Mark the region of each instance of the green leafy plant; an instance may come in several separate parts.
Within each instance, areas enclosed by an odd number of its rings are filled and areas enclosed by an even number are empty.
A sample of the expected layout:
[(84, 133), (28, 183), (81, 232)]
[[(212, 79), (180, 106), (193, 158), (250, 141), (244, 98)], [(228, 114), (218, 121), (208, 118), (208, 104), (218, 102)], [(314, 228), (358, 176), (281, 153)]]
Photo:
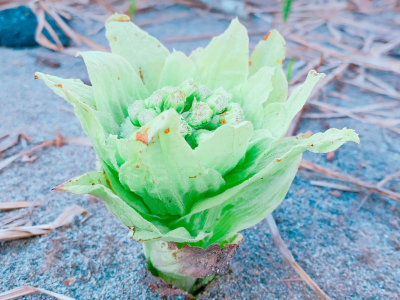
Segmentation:
[(235, 19), (223, 34), (213, 39), (207, 47), (194, 50), (190, 56), (175, 50), (171, 53), (157, 40), (133, 24), (128, 16), (115, 14), (106, 22), (106, 34), (113, 53), (95, 52), (80, 53), (86, 63), (92, 86), (88, 86), (75, 79), (62, 79), (54, 76), (36, 73), (52, 90), (74, 106), (75, 113), (92, 143), (98, 157), (98, 170), (72, 179), (54, 189), (79, 194), (90, 194), (103, 199), (110, 211), (129, 228), (133, 240), (143, 242), (150, 272), (185, 290), (193, 290), (199, 280), (206, 283), (215, 274), (224, 269), (243, 238), (239, 232), (258, 223), (274, 210), (284, 198), (296, 173), (304, 151), (331, 152), (348, 141), (359, 142), (357, 134), (349, 129), (330, 129), (324, 133), (307, 134), (283, 138), (291, 121), (304, 104), (313, 87), (323, 75), (311, 70), (304, 84), (297, 87), (287, 100), (288, 86), (282, 67), (285, 56), (285, 42), (276, 30), (270, 31), (258, 44), (249, 58), (249, 42), (246, 29)]

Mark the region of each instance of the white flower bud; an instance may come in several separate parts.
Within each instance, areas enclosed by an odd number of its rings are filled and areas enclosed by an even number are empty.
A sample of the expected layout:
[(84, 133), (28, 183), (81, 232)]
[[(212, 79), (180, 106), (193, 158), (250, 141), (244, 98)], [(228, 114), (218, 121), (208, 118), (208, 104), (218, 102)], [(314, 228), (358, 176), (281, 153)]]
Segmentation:
[(161, 111), (162, 107), (163, 109), (164, 99), (167, 94), (168, 93), (164, 90), (160, 89), (161, 90), (154, 91), (152, 95), (148, 98), (145, 101), (145, 107), (148, 108), (152, 108)]
[(193, 129), (185, 120), (184, 117), (181, 116), (181, 118), (179, 126), (180, 132), (183, 137), (187, 137), (188, 136), (192, 133)]
[(227, 91), (223, 88), (218, 88), (218, 89), (212, 92), (212, 94), (207, 97), (204, 101), (204, 102), (208, 104), (215, 114), (219, 114), (223, 112), (224, 112), (227, 107), (229, 102), (232, 98), (232, 94)]
[(128, 113), (132, 123), (133, 123), (133, 125), (139, 126), (138, 116), (141, 111), (145, 109), (144, 102), (143, 100), (136, 100), (128, 109)]
[(211, 90), (205, 86), (203, 85), (199, 85), (196, 92), (195, 91), (195, 96), (197, 100), (203, 101), (211, 94)]
[(138, 116), (138, 119), (140, 126), (143, 126), (153, 119), (158, 115), (157, 111), (155, 109), (149, 108), (150, 109), (145, 109), (140, 112)]
[(197, 84), (192, 80), (194, 79), (187, 79), (189, 80), (185, 80), (179, 87), (179, 89), (183, 91), (185, 93), (185, 97), (188, 98), (193, 94), (196, 92), (197, 92), (198, 88)]
[(212, 110), (206, 103), (198, 101), (194, 98), (192, 105), (190, 114), (188, 122), (192, 127), (197, 128), (203, 125), (208, 123), (211, 119), (213, 114)]
[(240, 123), (244, 121), (245, 120), (244, 113), (242, 109), (239, 104), (235, 103), (230, 103), (227, 109), (223, 114), (219, 115), (219, 122), (221, 125), (228, 124), (235, 125)]
[(181, 90), (177, 88), (166, 87), (168, 88), (164, 90), (168, 93), (167, 94), (164, 99), (164, 110), (169, 110), (167, 109), (173, 108), (179, 113), (181, 113), (184, 107), (186, 99), (186, 97), (185, 93)]

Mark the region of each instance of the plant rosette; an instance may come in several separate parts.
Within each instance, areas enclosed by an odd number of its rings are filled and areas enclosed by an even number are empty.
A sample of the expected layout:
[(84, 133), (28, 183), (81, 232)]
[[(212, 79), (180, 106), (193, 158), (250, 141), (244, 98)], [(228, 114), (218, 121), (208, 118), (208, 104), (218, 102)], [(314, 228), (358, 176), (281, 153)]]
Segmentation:
[(249, 58), (249, 41), (246, 28), (235, 18), (224, 33), (213, 39), (207, 47), (194, 50), (189, 57), (178, 51), (170, 52), (162, 43), (132, 23), (127, 15), (114, 14), (106, 23), (106, 35), (111, 47), (111, 53), (89, 51), (81, 53), (87, 67), (92, 87), (76, 79), (64, 79), (36, 72), (35, 78), (41, 79), (57, 94), (73, 105), (74, 111), (93, 146), (98, 158), (98, 170), (72, 179), (54, 189), (78, 194), (90, 194), (102, 199), (113, 214), (129, 228), (132, 239), (143, 243), (149, 270), (166, 282), (187, 291), (193, 291), (198, 281), (206, 282), (226, 268), (230, 259), (242, 240), (240, 231), (258, 223), (273, 211), (283, 200), (298, 169), (302, 153), (306, 150), (321, 153), (333, 151), (348, 141), (359, 142), (358, 134), (348, 129), (330, 129), (323, 133), (307, 134), (284, 138), (292, 119), (303, 107), (315, 84), (326, 75), (310, 71), (305, 82), (293, 90), (287, 100), (288, 84), (282, 68), (285, 56), (285, 41), (276, 30), (270, 31), (258, 44)]

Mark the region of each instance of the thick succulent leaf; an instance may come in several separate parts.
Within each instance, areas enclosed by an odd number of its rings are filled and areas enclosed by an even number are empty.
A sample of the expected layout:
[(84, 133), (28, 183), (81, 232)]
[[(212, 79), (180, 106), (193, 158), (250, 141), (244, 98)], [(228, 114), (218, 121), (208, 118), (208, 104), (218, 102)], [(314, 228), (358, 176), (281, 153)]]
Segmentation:
[(271, 92), (273, 88), (272, 83), (272, 77), (276, 68), (264, 67), (251, 77), (244, 83), (240, 86), (232, 91), (233, 97), (232, 101), (236, 102), (240, 104), (244, 112), (246, 120), (251, 121), (253, 125), (255, 130), (260, 129), (262, 126), (264, 115), (264, 109), (263, 105), (268, 99)]
[(249, 42), (246, 28), (236, 19), (234, 19), (227, 30), (221, 35), (212, 39), (210, 43), (202, 52), (196, 64), (197, 69), (201, 79), (201, 83), (211, 89), (215, 89), (222, 87), (229, 90), (242, 83), (246, 80), (248, 74)]
[(35, 75), (35, 79), (42, 79), (48, 87), (54, 91), (57, 95), (63, 98), (68, 101), (66, 96), (62, 89), (59, 88), (59, 84), (66, 88), (76, 95), (79, 95), (79, 99), (93, 109), (96, 109), (96, 106), (93, 89), (92, 87), (84, 84), (81, 80), (77, 79), (63, 79), (56, 76), (48, 75), (38, 72)]
[(89, 51), (81, 53), (87, 67), (89, 75), (94, 91), (96, 106), (98, 111), (107, 113), (111, 112), (113, 118), (118, 124), (122, 124), (124, 120), (128, 115), (128, 108), (134, 101), (148, 97), (149, 93), (136, 73), (123, 57), (113, 54), (102, 52)]
[(301, 109), (303, 107), (313, 88), (320, 78), (322, 78), (326, 75), (322, 73), (320, 75), (315, 71), (310, 71), (305, 82), (294, 90), (287, 101), (282, 103), (272, 103), (266, 106), (264, 112), (265, 110), (264, 118), (263, 127), (269, 130), (272, 134), (274, 138), (278, 139), (282, 137), (286, 132), (291, 122), (294, 117)]
[[(251, 188), (262, 182), (269, 180), (270, 176), (274, 177), (274, 174), (289, 165), (293, 164), (293, 160), (307, 150), (314, 152), (328, 152), (336, 149), (346, 142), (350, 141), (359, 142), (358, 136), (354, 131), (346, 129), (341, 130), (335, 129), (331, 129), (323, 133), (318, 133), (309, 138), (300, 138), (296, 137), (283, 140), (270, 148), (270, 150), (251, 161), (245, 162), (252, 166), (256, 166), (249, 171), (245, 166), (241, 165), (225, 176), (227, 190), (220, 194), (203, 200), (196, 203), (189, 214), (181, 218), (174, 223), (175, 226), (186, 226), (192, 233), (201, 229), (209, 231), (208, 226), (213, 226), (217, 219), (220, 218), (226, 206), (229, 206), (232, 199), (236, 199), (238, 193), (241, 193), (241, 201), (245, 203), (251, 198), (256, 191)], [(258, 186), (263, 187), (264, 191), (269, 193), (271, 186), (266, 184)], [(293, 178), (297, 170), (297, 166), (295, 169), (291, 169), (293, 173)], [(250, 189), (247, 194), (245, 192), (250, 185)]]
[(154, 214), (183, 215), (195, 200), (208, 191), (217, 191), (225, 182), (217, 171), (210, 169), (205, 169), (200, 160), (196, 156), (191, 148), (182, 136), (179, 128), (180, 118), (176, 111), (172, 109), (165, 111), (143, 127), (130, 139), (128, 149), (128, 161), (120, 168), (120, 181), (133, 192), (141, 196)]
[(147, 33), (131, 22), (129, 16), (116, 14), (109, 18), (106, 24), (106, 36), (109, 41), (112, 53), (117, 54), (125, 58), (129, 63), (137, 74), (140, 77), (150, 93), (157, 89), (160, 76), (164, 66), (165, 61), (170, 52), (161, 42)]
[(235, 167), (245, 154), (251, 137), (253, 132), (253, 127), (251, 122), (246, 121), (236, 125), (225, 125), (220, 127), (216, 130), (206, 139), (201, 141), (198, 146), (194, 151), (195, 155), (200, 159), (205, 168), (211, 168), (216, 170), (223, 175)]
[(251, 55), (250, 58), (249, 76), (251, 76), (257, 72), (261, 68), (265, 66), (274, 67), (283, 65), (286, 53), (285, 41), (277, 30), (273, 29), (264, 36), (262, 40), (258, 43)]
[(183, 52), (173, 50), (175, 51), (167, 57), (163, 70), (162, 70), (158, 86), (160, 88), (167, 86), (179, 86), (183, 82), (188, 79), (193, 78), (194, 82), (198, 82), (198, 76), (197, 72), (196, 67), (192, 60), (187, 57)]

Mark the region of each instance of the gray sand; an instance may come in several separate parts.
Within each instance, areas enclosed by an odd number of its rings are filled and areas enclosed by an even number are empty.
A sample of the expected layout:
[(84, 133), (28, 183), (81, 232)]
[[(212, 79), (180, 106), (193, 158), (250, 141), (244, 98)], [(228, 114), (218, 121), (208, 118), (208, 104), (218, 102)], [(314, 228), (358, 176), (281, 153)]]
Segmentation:
[[(103, 203), (94, 201), (86, 197), (51, 191), (51, 188), (73, 177), (95, 169), (95, 154), (91, 147), (66, 145), (60, 148), (54, 147), (37, 151), (38, 159), (31, 163), (15, 162), (0, 173), (0, 201), (42, 200), (43, 206), (17, 211), (0, 213), (0, 219), (25, 212), (34, 225), (53, 221), (70, 205), (77, 204), (87, 209), (92, 217), (83, 224), (80, 217), (70, 226), (40, 237), (0, 243), (0, 293), (24, 285), (39, 287), (79, 299), (161, 299), (144, 285), (145, 261), (140, 245), (128, 238), (126, 228), (107, 211)], [(300, 170), (285, 200), (274, 213), (282, 237), (298, 262), (326, 293), (335, 299), (400, 299), (400, 203), (380, 195), (373, 195), (355, 212), (364, 194), (342, 192), (341, 198), (333, 197), (330, 189), (315, 187), (309, 183), (309, 179), (322, 179), (321, 175)], [(0, 134), (22, 131), (34, 138), (29, 147), (44, 140), (53, 139), (58, 125), (64, 136), (85, 136), (76, 117), (66, 109), (69, 105), (47, 88), (44, 83), (33, 79), (34, 72), (39, 71), (67, 78), (89, 78), (81, 59), (57, 53), (41, 48), (18, 50), (0, 48), (1, 91)], [(266, 222), (262, 222), (256, 226), (243, 232), (245, 240), (232, 261), (230, 273), (216, 278), (198, 299), (317, 299), (316, 295), (301, 281), (279, 281), (283, 279), (294, 279), (299, 277), (283, 260), (273, 243)], [(306, 153), (304, 158), (336, 171), (368, 181), (377, 181), (399, 170), (400, 154), (400, 137), (387, 130), (347, 118), (324, 120), (303, 120), (299, 132), (311, 131), (317, 132), (326, 130), (326, 125), (338, 128), (349, 127), (360, 133), (361, 145), (350, 143), (340, 148), (333, 162), (326, 162), (325, 155)], [(167, 36), (221, 33), (227, 26), (229, 21), (207, 16), (202, 18), (186, 18), (148, 26), (144, 29), (162, 40)], [(342, 92), (351, 98), (350, 102), (330, 97), (328, 102), (346, 108), (394, 100), (373, 94), (364, 93), (352, 86), (344, 85)], [(61, 61), (61, 67), (57, 69), (35, 66), (35, 58), (38, 54)], [(175, 48), (189, 53), (191, 49), (208, 44), (207, 40), (166, 44), (169, 49)], [(163, 11), (151, 11), (138, 15), (135, 21), (139, 22), (185, 9), (174, 7)], [(400, 179), (393, 179), (385, 187), (400, 191)], [(22, 150), (21, 144), (3, 153), (5, 158)], [(378, 73), (381, 78), (394, 81), (399, 79), (393, 74)], [(93, 38), (105, 45), (104, 30)], [(256, 21), (257, 28), (270, 29), (270, 25)], [(33, 295), (26, 299), (51, 299), (44, 295)], [(337, 86), (333, 83), (327, 86), (327, 91), (334, 90)], [(251, 37), (251, 43), (256, 43), (260, 37)]]

